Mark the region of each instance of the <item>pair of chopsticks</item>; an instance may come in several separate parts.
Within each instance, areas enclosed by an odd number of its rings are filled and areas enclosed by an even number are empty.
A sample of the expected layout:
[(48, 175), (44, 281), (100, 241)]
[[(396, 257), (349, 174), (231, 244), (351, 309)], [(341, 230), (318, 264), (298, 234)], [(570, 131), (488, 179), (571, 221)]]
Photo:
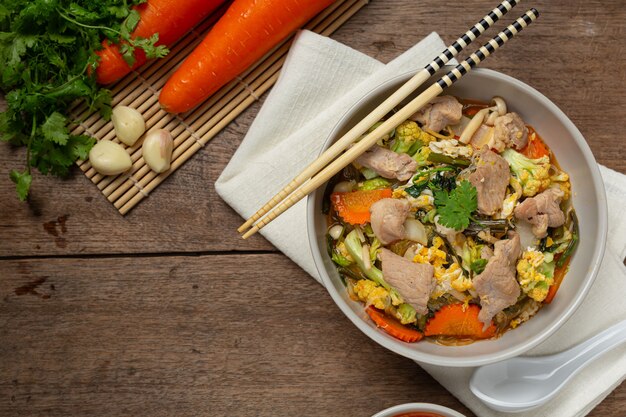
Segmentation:
[(304, 197), (326, 182), (376, 143), (379, 138), (395, 128), (404, 121), (489, 56), (510, 39), (537, 19), (539, 12), (532, 8), (437, 81), (355, 144), (356, 140), (420, 86), (492, 25), (518, 4), (522, 0), (505, 0), (448, 47), (438, 56), (402, 86), (329, 148), (244, 223), (238, 230), (244, 239), (250, 237)]

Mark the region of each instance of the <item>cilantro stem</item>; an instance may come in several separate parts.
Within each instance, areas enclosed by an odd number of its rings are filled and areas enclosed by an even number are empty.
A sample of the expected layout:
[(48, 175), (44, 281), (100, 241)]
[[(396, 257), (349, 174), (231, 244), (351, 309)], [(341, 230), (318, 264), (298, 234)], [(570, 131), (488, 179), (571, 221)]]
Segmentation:
[(26, 166), (26, 170), (29, 176), (30, 174), (31, 176), (31, 164), (30, 160), (31, 150), (31, 146), (36, 133), (36, 129), (37, 125), (36, 120), (36, 116), (37, 115), (33, 114), (33, 119), (32, 124), (31, 133), (29, 137), (27, 145)]
[(96, 29), (108, 31), (115, 33), (121, 36), (122, 37), (124, 37), (122, 33), (116, 30), (109, 27), (103, 26), (94, 26), (81, 23), (71, 18), (60, 11), (58, 11), (59, 15), (66, 20), (78, 26), (90, 29)]

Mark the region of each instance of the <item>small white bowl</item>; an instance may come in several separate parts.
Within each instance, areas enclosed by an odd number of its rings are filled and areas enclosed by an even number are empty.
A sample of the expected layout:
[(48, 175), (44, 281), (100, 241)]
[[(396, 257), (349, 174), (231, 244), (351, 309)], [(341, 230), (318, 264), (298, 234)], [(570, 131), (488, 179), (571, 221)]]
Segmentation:
[(465, 417), (464, 415), (459, 413), (456, 411), (446, 407), (434, 404), (426, 403), (407, 403), (388, 408), (379, 412), (371, 417), (394, 417), (400, 414), (405, 413), (416, 412), (433, 413), (441, 415), (443, 417)]
[[(481, 341), (463, 346), (443, 346), (425, 341), (409, 344), (393, 338), (376, 327), (366, 314), (363, 304), (351, 300), (337, 271), (326, 251), (326, 219), (321, 210), (324, 185), (308, 196), (307, 217), (308, 235), (315, 263), (326, 289), (344, 314), (362, 331), (373, 340), (392, 351), (417, 361), (436, 365), (461, 367), (485, 365), (519, 355), (539, 344), (555, 332), (578, 308), (594, 281), (604, 253), (607, 230), (607, 212), (605, 191), (598, 166), (582, 134), (558, 107), (535, 89), (509, 76), (488, 69), (477, 69), (468, 74), (443, 93), (486, 101), (498, 95), (505, 99), (510, 110), (518, 112), (527, 124), (532, 125), (554, 152), (562, 168), (570, 175), (573, 194), (573, 203), (579, 219), (581, 239), (566, 276), (553, 302), (541, 309), (535, 317), (515, 329), (508, 331), (498, 339)], [(324, 150), (360, 120), (415, 73), (407, 73), (378, 86), (347, 111), (328, 138)]]

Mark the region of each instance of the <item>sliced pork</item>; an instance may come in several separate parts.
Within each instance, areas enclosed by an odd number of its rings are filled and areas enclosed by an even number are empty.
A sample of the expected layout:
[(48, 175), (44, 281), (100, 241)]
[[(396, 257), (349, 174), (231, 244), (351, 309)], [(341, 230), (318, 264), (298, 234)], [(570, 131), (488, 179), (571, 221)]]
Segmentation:
[(380, 254), (383, 276), (386, 282), (398, 291), (405, 301), (407, 303), (414, 307), (418, 314), (428, 314), (427, 304), (431, 294), (436, 285), (436, 280), (434, 277), (434, 269), (432, 265), (428, 264), (415, 263), (403, 257), (397, 255), (388, 249), (382, 248)]
[(478, 209), (481, 214), (492, 215), (501, 210), (510, 178), (509, 166), (506, 160), (486, 147), (483, 147), (480, 151), (475, 154), (474, 158), (476, 170), (469, 175), (468, 179), (477, 190), (477, 197)]
[(521, 291), (518, 283), (516, 279), (516, 262), (521, 252), (520, 239), (516, 232), (510, 232), (508, 239), (501, 240), (495, 243), (493, 256), (490, 257), (484, 271), (473, 279), (474, 288), (480, 298), (481, 308), (478, 318), (484, 325), (485, 330), (490, 325), (493, 317), (504, 309), (516, 303)]
[(499, 117), (495, 119), (494, 126), (494, 148), (501, 152), (507, 147), (511, 147), (519, 150), (526, 146), (528, 139), (528, 130), (520, 116), (516, 112), (511, 112)]
[(370, 207), (371, 218), (370, 222), (374, 233), (384, 246), (385, 245), (404, 238), (405, 232), (404, 223), (409, 213), (410, 205), (408, 201), (404, 199), (385, 198), (377, 201)]
[(565, 216), (563, 212), (560, 208), (560, 203), (564, 194), (562, 190), (557, 188), (550, 188), (531, 198), (527, 198), (515, 208), (514, 213), (516, 218), (529, 222), (532, 226), (532, 232), (536, 237), (541, 238), (547, 236), (547, 231), (548, 227), (558, 227), (564, 224), (565, 220)]
[(405, 154), (399, 154), (386, 148), (375, 145), (356, 159), (356, 162), (373, 170), (382, 177), (392, 179), (397, 179), (401, 181), (407, 181), (414, 175), (417, 169), (417, 162), (409, 156)]
[(436, 132), (441, 131), (445, 126), (458, 124), (461, 120), (463, 107), (455, 97), (451, 96), (441, 96), (435, 98), (421, 109), (410, 117), (413, 120), (421, 123), (423, 128)]

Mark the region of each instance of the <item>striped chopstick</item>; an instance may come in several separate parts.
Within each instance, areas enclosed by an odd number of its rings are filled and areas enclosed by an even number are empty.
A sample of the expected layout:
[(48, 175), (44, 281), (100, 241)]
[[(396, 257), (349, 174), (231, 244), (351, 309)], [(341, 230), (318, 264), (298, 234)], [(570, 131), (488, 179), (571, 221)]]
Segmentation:
[(438, 95), (445, 89), (461, 78), (517, 34), (537, 19), (539, 15), (538, 11), (532, 8), (493, 38), (486, 43), (406, 105), (340, 156), (320, 171), (316, 175), (286, 198), (264, 217), (256, 223), (243, 235), (244, 239), (250, 237), (268, 224), (286, 210), (327, 181), (371, 147), (387, 132), (392, 130)]
[(504, 0), (465, 33), (449, 46), (444, 51), (389, 97), (330, 147), (311, 164), (307, 167), (260, 209), (249, 218), (237, 229), (240, 233), (246, 230), (305, 182), (318, 172), (322, 167), (329, 163), (371, 127), (434, 74), (479, 36), (519, 3), (522, 0)]

